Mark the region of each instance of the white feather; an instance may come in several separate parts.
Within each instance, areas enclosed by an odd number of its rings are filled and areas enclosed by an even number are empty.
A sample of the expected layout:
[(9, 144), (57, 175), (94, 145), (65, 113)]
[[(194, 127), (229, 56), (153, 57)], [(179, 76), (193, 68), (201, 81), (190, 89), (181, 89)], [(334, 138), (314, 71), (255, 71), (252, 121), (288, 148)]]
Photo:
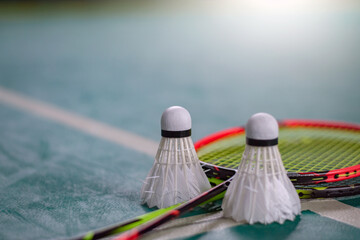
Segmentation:
[(301, 210), (299, 198), (295, 189), (290, 180), (286, 174), (277, 145), (269, 147), (258, 147), (246, 145), (240, 165), (236, 174), (227, 191), (223, 201), (222, 207), (224, 211), (224, 216), (232, 218), (236, 221), (240, 221), (244, 220), (251, 224), (258, 222), (260, 223), (267, 224), (274, 222), (278, 222), (282, 224), (285, 220), (294, 220), (295, 216), (299, 214)]
[(153, 207), (163, 208), (186, 201), (197, 196), (201, 193), (211, 188), (208, 180), (200, 165), (191, 137), (177, 138), (170, 138), (162, 137), (154, 163), (142, 188), (141, 193), (141, 198), (142, 204), (146, 203), (150, 208)]

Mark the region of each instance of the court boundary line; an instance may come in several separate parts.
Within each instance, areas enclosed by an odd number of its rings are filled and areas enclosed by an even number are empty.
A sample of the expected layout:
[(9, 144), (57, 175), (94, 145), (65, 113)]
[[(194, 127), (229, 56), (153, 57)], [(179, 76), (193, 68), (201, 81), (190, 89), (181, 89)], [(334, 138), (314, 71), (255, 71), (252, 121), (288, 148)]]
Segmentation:
[[(71, 112), (50, 104), (28, 97), (16, 92), (0, 87), (0, 101), (8, 105), (27, 112), (75, 129), (93, 136), (98, 137), (145, 154), (154, 157), (158, 146), (158, 143), (154, 141), (115, 127), (106, 124)], [(305, 203), (303, 210), (310, 210), (320, 215), (355, 227), (360, 228), (360, 209), (356, 208), (333, 199), (328, 200), (320, 200), (320, 202), (312, 201)], [(227, 223), (228, 219), (221, 218), (213, 221), (204, 221), (213, 226), (217, 226), (221, 220), (220, 226), (224, 228), (233, 226), (235, 225)], [(189, 229), (183, 230), (179, 233), (190, 233)], [(349, 221), (349, 215), (355, 220)], [(336, 209), (339, 211), (329, 211), (329, 205), (331, 210)], [(179, 223), (179, 218), (177, 221), (173, 223)], [(192, 222), (191, 226), (195, 226)], [(207, 229), (205, 223), (204, 227)], [(341, 214), (342, 212), (346, 214)], [(238, 225), (239, 223), (234, 224)]]
[(309, 210), (318, 214), (324, 217), (353, 226), (353, 227), (360, 228), (360, 209), (341, 202), (337, 200), (333, 199), (317, 199), (309, 201), (302, 202), (302, 211)]
[(220, 230), (240, 225), (247, 224), (244, 222), (236, 222), (231, 219), (223, 218), (223, 214), (222, 211), (219, 212), (202, 214), (185, 218), (175, 219), (161, 227), (157, 228), (153, 230), (149, 233), (144, 236), (143, 240), (150, 240), (152, 239), (163, 240), (181, 238), (186, 237), (190, 237), (199, 234), (216, 230)]
[[(176, 219), (157, 228), (145, 235), (144, 240), (157, 239), (162, 240), (193, 236), (199, 234), (211, 231), (224, 229), (236, 226), (247, 224), (245, 221), (236, 222), (231, 219), (223, 218), (223, 213), (221, 212), (209, 213), (184, 218)], [(301, 200), (301, 210), (304, 211), (309, 210), (323, 217), (329, 218), (335, 221), (355, 227), (360, 229), (360, 209), (343, 203), (333, 199), (322, 199), (324, 200), (315, 199), (313, 200)]]
[(73, 128), (85, 133), (107, 140), (148, 155), (154, 157), (158, 147), (158, 143), (135, 134), (106, 124), (65, 110), (53, 105), (36, 100), (14, 92), (1, 87), (0, 88), (0, 101), (7, 104), (30, 113)]

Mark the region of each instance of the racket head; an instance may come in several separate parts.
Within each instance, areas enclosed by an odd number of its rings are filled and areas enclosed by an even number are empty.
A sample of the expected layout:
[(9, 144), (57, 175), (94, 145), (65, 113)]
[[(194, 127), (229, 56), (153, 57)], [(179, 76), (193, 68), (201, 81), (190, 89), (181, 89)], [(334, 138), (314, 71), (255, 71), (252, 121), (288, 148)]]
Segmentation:
[[(288, 175), (294, 184), (316, 184), (330, 182), (341, 181), (360, 176), (360, 125), (351, 123), (330, 121), (308, 120), (291, 120), (279, 121), (279, 148), (284, 165), (288, 172)], [(245, 131), (244, 127), (236, 127), (215, 133), (200, 140), (195, 143), (195, 148), (208, 176), (225, 180), (234, 175), (241, 160), (243, 152), (245, 148)]]

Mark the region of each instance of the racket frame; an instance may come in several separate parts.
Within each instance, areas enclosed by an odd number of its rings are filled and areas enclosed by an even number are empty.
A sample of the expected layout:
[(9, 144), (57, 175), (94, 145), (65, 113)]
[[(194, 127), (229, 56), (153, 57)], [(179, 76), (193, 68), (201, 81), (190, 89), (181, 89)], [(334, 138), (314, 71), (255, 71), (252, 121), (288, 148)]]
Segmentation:
[[(324, 171), (298, 172), (288, 172), (288, 176), (293, 183), (299, 185), (306, 185), (341, 181), (360, 176), (360, 164), (339, 169)], [(284, 127), (291, 128), (297, 128), (301, 127), (310, 128), (335, 129), (353, 131), (360, 131), (360, 125), (358, 124), (342, 122), (329, 121), (319, 120), (290, 119), (286, 120), (278, 121), (280, 128)], [(242, 134), (245, 134), (245, 127), (239, 127), (231, 128), (214, 133), (201, 139), (194, 144), (196, 151), (199, 151), (203, 147), (216, 142), (222, 139)], [(200, 161), (202, 164), (205, 171), (208, 169), (218, 169), (222, 168), (226, 172), (229, 168), (222, 167)]]

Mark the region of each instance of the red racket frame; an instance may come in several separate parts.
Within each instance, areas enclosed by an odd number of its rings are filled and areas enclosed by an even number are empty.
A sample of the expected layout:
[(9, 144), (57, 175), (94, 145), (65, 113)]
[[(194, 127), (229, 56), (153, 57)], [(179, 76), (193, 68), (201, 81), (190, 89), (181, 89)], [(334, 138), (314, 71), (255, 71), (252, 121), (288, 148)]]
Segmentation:
[[(340, 181), (360, 176), (360, 164), (348, 167), (334, 170), (315, 172), (293, 173), (291, 172), (287, 175), (297, 184), (316, 184), (320, 183)], [(279, 121), (279, 127), (287, 127), (294, 128), (298, 127), (317, 128), (325, 128), (356, 131), (360, 131), (360, 125), (351, 123), (333, 121), (315, 120), (289, 119), (285, 120)], [(226, 137), (230, 137), (232, 135), (236, 135), (241, 133), (245, 133), (245, 127), (234, 127), (228, 129), (217, 132), (201, 139), (194, 144), (196, 151), (200, 150), (204, 146), (222, 139)]]

